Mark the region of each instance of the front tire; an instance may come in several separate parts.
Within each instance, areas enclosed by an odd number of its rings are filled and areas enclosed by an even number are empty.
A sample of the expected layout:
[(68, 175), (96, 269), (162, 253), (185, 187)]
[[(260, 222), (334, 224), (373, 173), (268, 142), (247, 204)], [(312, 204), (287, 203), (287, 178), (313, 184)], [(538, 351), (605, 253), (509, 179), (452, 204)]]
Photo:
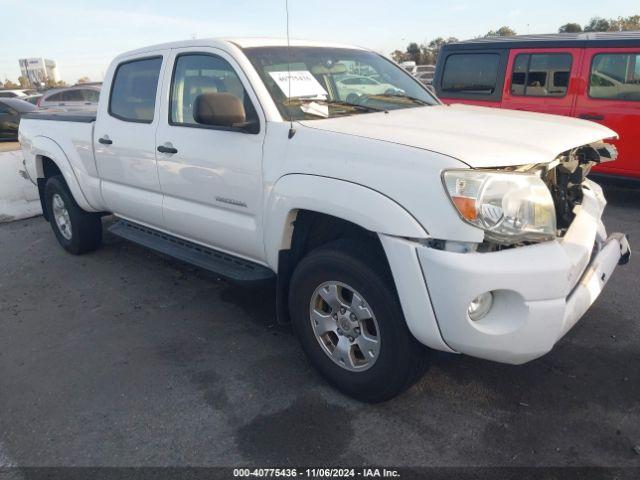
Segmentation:
[(310, 361), (327, 380), (343, 392), (359, 400), (373, 403), (387, 400), (407, 389), (420, 378), (427, 364), (427, 349), (416, 340), (408, 330), (389, 270), (381, 254), (360, 242), (340, 240), (312, 251), (297, 266), (292, 276), (289, 299), (292, 324)]
[(87, 212), (81, 209), (75, 201), (62, 176), (55, 176), (48, 179), (45, 185), (45, 205), (50, 223), (57, 240), (64, 249), (73, 254), (78, 255), (95, 250), (100, 246), (102, 238), (102, 226), (100, 214)]

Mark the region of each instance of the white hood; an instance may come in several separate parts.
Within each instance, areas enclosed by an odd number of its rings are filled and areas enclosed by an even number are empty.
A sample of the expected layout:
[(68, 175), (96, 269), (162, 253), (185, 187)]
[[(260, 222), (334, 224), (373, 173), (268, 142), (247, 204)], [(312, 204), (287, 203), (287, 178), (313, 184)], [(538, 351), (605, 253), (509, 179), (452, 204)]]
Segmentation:
[(497, 167), (550, 162), (559, 154), (572, 148), (617, 136), (615, 132), (599, 124), (568, 117), (511, 110), (460, 105), (447, 106), (443, 105), (395, 110), (388, 113), (361, 114), (336, 118), (300, 122), (308, 127), (406, 145), (439, 153), (458, 159), (475, 168)]

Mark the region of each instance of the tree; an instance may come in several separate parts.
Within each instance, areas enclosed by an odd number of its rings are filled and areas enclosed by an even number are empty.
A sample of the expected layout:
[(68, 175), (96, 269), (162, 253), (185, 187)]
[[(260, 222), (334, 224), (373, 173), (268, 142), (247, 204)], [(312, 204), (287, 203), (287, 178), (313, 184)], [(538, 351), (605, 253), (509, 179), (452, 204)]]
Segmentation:
[(406, 59), (407, 54), (406, 53), (396, 49), (396, 50), (391, 53), (391, 56), (395, 62), (400, 63), (406, 60)]
[(411, 42), (407, 47), (406, 52), (409, 60), (415, 61), (417, 65), (418, 64), (419, 64), (421, 60), (421, 50), (418, 44), (414, 42)]
[(619, 17), (615, 20), (613, 19), (609, 20), (610, 26), (610, 31), (633, 31), (640, 30), (640, 15), (633, 15), (635, 16), (623, 17)]
[(82, 76), (84, 77), (79, 78), (76, 83), (78, 84), (82, 84), (91, 82), (90, 78), (86, 76)]
[(18, 77), (18, 82), (21, 88), (26, 88), (30, 87), (30, 83), (27, 77), (21, 76)]
[(422, 64), (435, 64), (440, 51), (443, 46), (450, 43), (454, 43), (458, 41), (458, 39), (454, 37), (442, 38), (444, 37), (437, 37), (429, 42), (427, 45), (421, 45), (422, 53)]
[(558, 29), (559, 33), (577, 33), (582, 32), (582, 28), (580, 24), (576, 23), (568, 23), (563, 25)]
[(606, 19), (599, 17), (593, 17), (589, 22), (584, 28), (584, 32), (602, 32), (611, 30), (611, 23)]
[(491, 30), (484, 36), (487, 37), (494, 37), (499, 36), (497, 37), (514, 36), (518, 34), (511, 28), (507, 26), (503, 26), (496, 30)]
[(62, 80), (56, 82), (56, 81), (51, 78), (47, 78), (45, 82), (45, 87), (48, 88), (54, 88), (65, 87), (69, 85), (64, 81)]
[(15, 89), (19, 88), (19, 85), (6, 78), (4, 83), (3, 86), (6, 89)]

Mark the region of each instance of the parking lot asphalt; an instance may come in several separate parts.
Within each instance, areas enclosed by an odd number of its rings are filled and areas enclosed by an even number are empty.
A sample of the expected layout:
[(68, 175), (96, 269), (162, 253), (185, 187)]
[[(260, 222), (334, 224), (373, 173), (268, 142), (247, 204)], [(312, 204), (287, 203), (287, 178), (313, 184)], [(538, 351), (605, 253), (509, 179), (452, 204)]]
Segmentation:
[(78, 258), (63, 252), (42, 217), (0, 225), (0, 466), (313, 465), (465, 466), (476, 465), (538, 466), (640, 466), (640, 265), (638, 244), (640, 240), (640, 189), (607, 188), (609, 203), (605, 216), (609, 231), (629, 232), (634, 258), (616, 271), (603, 294), (581, 322), (545, 357), (521, 366), (508, 366), (458, 355), (434, 354), (431, 368), (414, 388), (394, 400), (378, 405), (361, 404), (336, 392), (310, 367), (291, 332), (276, 325), (272, 288), (242, 289), (203, 272), (106, 234), (103, 249)]

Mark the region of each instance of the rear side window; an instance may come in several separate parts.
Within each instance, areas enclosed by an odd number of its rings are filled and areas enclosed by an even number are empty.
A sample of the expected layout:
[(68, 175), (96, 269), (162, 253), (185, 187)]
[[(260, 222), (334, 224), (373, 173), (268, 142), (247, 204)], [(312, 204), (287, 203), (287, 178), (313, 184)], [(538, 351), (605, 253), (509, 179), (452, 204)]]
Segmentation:
[(59, 92), (46, 97), (45, 96), (45, 101), (48, 102), (58, 102), (62, 101), (63, 97), (63, 92)]
[(608, 99), (632, 101), (640, 101), (640, 53), (614, 53), (610, 54), (596, 54), (592, 60), (589, 91), (589, 97), (600, 99)]
[(480, 53), (476, 54), (453, 54), (448, 57), (445, 64), (442, 80), (442, 91), (452, 93), (460, 93), (480, 95), (492, 95), (496, 91), (498, 80), (498, 73), (500, 58), (499, 54), (487, 53)]
[(81, 91), (79, 90), (67, 90), (69, 91), (62, 92), (62, 100), (72, 102), (70, 101), (77, 102), (83, 101), (83, 96)]
[(99, 99), (99, 92), (95, 90), (81, 90), (84, 101), (90, 102), (97, 103)]
[(135, 122), (148, 123), (153, 122), (157, 87), (162, 63), (162, 56), (144, 59), (131, 61), (119, 65), (115, 73), (110, 96), (109, 113), (113, 116), (122, 120)]
[(572, 55), (567, 53), (554, 54), (518, 54), (515, 59), (511, 79), (511, 94), (515, 96), (562, 97), (566, 95), (569, 83), (572, 61)]

